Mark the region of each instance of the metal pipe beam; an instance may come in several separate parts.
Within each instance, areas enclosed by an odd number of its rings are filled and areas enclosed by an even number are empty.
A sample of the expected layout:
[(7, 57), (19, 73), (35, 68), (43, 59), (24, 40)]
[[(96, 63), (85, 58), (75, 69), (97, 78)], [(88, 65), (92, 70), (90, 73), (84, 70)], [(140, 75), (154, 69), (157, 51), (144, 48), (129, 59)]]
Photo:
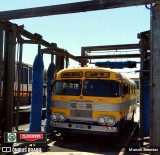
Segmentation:
[[(18, 32), (21, 35), (29, 39), (30, 39), (30, 41), (28, 40), (29, 41), (24, 40), (20, 40), (24, 43), (34, 43), (32, 42), (39, 44), (40, 44), (48, 48), (49, 49), (45, 51), (44, 52), (42, 48), (43, 53), (50, 54), (52, 54), (54, 49), (55, 52), (53, 53), (56, 55), (63, 56), (67, 56), (72, 59), (76, 61), (77, 61), (74, 55), (70, 54), (67, 50), (57, 47), (57, 44), (55, 43), (50, 43), (42, 39), (42, 37), (38, 34), (33, 34), (24, 29), (23, 30), (23, 26), (19, 26), (15, 24), (13, 25), (16, 25), (18, 27)], [(0, 24), (3, 26), (8, 27), (12, 27), (10, 26), (14, 24), (13, 23), (12, 23), (8, 21), (0, 21)]]
[[(81, 59), (80, 57), (76, 59), (79, 60), (85, 60), (88, 58), (85, 58), (88, 52), (90, 53), (94, 51), (98, 51), (111, 50), (124, 50), (128, 49), (126, 50), (131, 49), (139, 49), (139, 44), (123, 44), (119, 45), (109, 45), (105, 46), (107, 45), (101, 46), (94, 46), (82, 47), (81, 50)], [(100, 55), (102, 56), (90, 56), (89, 59), (101, 59), (110, 58), (108, 59), (115, 58), (119, 58), (117, 57), (123, 58), (122, 56), (118, 55), (102, 55), (104, 56)], [(83, 66), (87, 64), (87, 61), (81, 61), (81, 66)], [(125, 59), (126, 57), (126, 55), (122, 55), (124, 56)], [(138, 57), (140, 57), (139, 55)]]
[(82, 47), (82, 51), (97, 51), (112, 50), (118, 50), (133, 49), (139, 49), (139, 44), (124, 44), (120, 45), (115, 45), (101, 46), (96, 46)]
[(122, 58), (120, 59), (125, 58), (140, 58), (140, 54), (123, 54), (119, 55), (101, 55), (87, 56), (76, 56), (77, 61), (89, 59), (109, 59)]
[(101, 10), (115, 8), (125, 7), (132, 6), (142, 5), (154, 3), (158, 0), (98, 0), (100, 1), (94, 0), (90, 1), (88, 1), (72, 3), (57, 5), (41, 7), (24, 9), (7, 11), (0, 12), (0, 20), (7, 20), (24, 18), (37, 17), (47, 16), (52, 15), (65, 14), (81, 12), (92, 11), (97, 10)]
[[(76, 60), (74, 55), (71, 54), (64, 49), (57, 47), (58, 46), (54, 43), (50, 43), (42, 39), (37, 40), (37, 43), (39, 43), (44, 46), (49, 48), (52, 49), (51, 53), (50, 54), (54, 51), (52, 50), (56, 51), (55, 54), (58, 55), (68, 56), (70, 58), (74, 60)], [(20, 32), (22, 36), (27, 37), (29, 39), (34, 40), (35, 39), (35, 35), (23, 29), (24, 30), (20, 30), (22, 31)]]

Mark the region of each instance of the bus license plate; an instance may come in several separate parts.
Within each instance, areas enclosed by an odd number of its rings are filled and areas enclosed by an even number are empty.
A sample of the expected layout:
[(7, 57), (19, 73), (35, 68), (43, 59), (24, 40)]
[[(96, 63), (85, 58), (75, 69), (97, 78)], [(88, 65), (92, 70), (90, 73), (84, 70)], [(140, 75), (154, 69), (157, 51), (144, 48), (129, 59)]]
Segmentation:
[(76, 124), (75, 127), (81, 129), (85, 129), (87, 127), (84, 125), (80, 124)]

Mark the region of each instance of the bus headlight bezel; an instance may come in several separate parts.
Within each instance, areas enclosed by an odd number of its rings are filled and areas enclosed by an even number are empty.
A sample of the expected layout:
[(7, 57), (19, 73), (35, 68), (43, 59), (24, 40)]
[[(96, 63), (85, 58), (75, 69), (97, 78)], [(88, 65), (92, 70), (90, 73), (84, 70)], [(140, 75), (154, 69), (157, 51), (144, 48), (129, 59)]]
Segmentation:
[(64, 120), (65, 122), (66, 118), (64, 114), (61, 114), (58, 116), (58, 120), (63, 122)]
[(51, 117), (52, 122), (53, 121), (57, 121), (57, 115), (56, 114), (52, 114)]
[(105, 125), (105, 119), (102, 115), (100, 118), (99, 116), (98, 123), (101, 125)]
[(113, 117), (108, 117), (106, 120), (106, 122), (107, 126), (111, 126), (115, 125), (116, 121), (117, 120)]

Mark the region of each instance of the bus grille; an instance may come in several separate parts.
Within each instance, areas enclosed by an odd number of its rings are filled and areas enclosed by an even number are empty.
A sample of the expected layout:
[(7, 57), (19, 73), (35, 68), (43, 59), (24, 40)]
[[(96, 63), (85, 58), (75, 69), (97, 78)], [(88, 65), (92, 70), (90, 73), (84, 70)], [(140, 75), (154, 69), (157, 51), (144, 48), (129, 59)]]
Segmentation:
[(71, 120), (84, 121), (92, 121), (92, 110), (93, 104), (91, 103), (79, 102), (75, 102), (73, 103), (72, 101), (71, 105), (70, 114), (70, 118)]

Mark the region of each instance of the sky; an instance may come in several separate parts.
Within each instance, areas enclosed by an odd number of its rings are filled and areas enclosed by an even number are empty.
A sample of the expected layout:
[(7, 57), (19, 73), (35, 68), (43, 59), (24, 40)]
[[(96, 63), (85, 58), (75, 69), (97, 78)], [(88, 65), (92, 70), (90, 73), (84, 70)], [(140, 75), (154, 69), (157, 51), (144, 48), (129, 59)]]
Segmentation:
[[(146, 9), (145, 6), (135, 6), (133, 7), (129, 7), (113, 9), (108, 9), (104, 10), (70, 14), (49, 16), (41, 17), (28, 18), (13, 20), (10, 21), (19, 25), (24, 25), (25, 29), (32, 33), (38, 33), (42, 35), (44, 40), (50, 42), (56, 43), (58, 47), (65, 49), (72, 54), (76, 56), (81, 56), (81, 47), (88, 46), (112, 45), (121, 44), (127, 44), (138, 43), (139, 41), (136, 34), (150, 29), (150, 10)], [(0, 0), (0, 11), (4, 11), (36, 7), (63, 4), (83, 1), (81, 0), (21, 0)], [(23, 61), (27, 63), (32, 64), (37, 53), (37, 45), (25, 45), (23, 55)], [(45, 69), (50, 62), (50, 56), (45, 54), (44, 59)], [(70, 61), (70, 66), (78, 66), (78, 64), (73, 61)]]

